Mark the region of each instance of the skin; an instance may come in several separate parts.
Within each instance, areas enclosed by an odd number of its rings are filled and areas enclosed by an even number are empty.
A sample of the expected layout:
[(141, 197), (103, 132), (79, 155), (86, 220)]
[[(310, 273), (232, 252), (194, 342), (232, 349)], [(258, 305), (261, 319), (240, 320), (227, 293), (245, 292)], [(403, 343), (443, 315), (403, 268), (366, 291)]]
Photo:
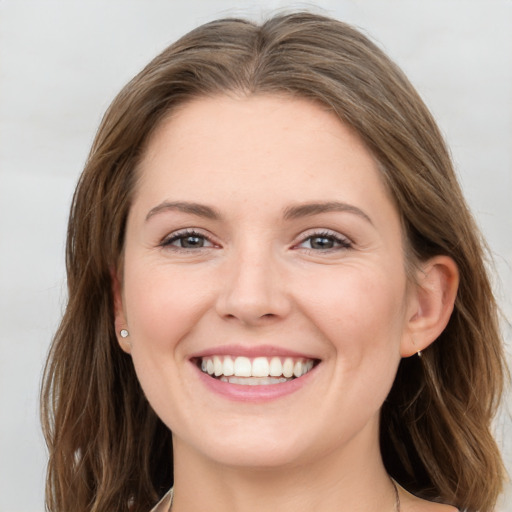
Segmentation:
[[(322, 106), (303, 100), (277, 96), (198, 98), (177, 110), (156, 130), (141, 164), (139, 180), (127, 225), (124, 262), (114, 285), (117, 330), (128, 328), (130, 337), (118, 339), (123, 349), (131, 354), (141, 385), (155, 411), (173, 432), (175, 476), (174, 512), (203, 509), (248, 511), (266, 509), (339, 511), (341, 502), (349, 511), (394, 510), (395, 492), (382, 464), (378, 441), (379, 412), (393, 381), (400, 359), (427, 347), (445, 327), (453, 307), (457, 284), (457, 270), (451, 259), (440, 256), (420, 265), (413, 284), (406, 276), (403, 239), (399, 216), (380, 178), (375, 160), (357, 136)], [(207, 350), (228, 345), (256, 350), (263, 345), (308, 355), (320, 362), (296, 392), (272, 400), (254, 401), (231, 400), (209, 389), (191, 358)], [(402, 512), (455, 510), (445, 506), (423, 502), (401, 490)], [(343, 208), (311, 213), (296, 206), (342, 202)], [(200, 204), (202, 209), (169, 207), (176, 202)], [(185, 248), (191, 230), (199, 245)], [(204, 206), (214, 210), (217, 216), (205, 215)]]

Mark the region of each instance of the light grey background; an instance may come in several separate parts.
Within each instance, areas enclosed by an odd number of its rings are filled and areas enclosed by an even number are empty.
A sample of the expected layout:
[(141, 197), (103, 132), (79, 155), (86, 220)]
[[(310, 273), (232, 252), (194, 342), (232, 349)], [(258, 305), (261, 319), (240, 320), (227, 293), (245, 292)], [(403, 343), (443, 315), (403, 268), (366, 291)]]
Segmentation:
[[(306, 3), (270, 1), (200, 0), (82, 0), (42, 1), (0, 0), (0, 512), (34, 512), (43, 510), (45, 450), (38, 422), (38, 392), (44, 358), (65, 302), (64, 265), (63, 254), (67, 214), (72, 192), (103, 111), (123, 84), (159, 51), (191, 28), (217, 17), (243, 14), (256, 19), (285, 7), (310, 7), (362, 27), (403, 67), (434, 113), (450, 145), (465, 193), (491, 246), (497, 270), (496, 291), (505, 315), (504, 330), (510, 348), (512, 309), (512, 31), (512, 0), (343, 0)], [(509, 405), (495, 424), (510, 468), (512, 464), (512, 432)], [(510, 486), (500, 510), (512, 510)]]

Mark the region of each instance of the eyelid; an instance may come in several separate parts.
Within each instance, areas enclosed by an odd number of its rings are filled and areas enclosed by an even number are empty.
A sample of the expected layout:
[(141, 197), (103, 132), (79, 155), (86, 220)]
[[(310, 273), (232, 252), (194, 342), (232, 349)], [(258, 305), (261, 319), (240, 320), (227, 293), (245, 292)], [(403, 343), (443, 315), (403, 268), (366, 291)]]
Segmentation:
[[(213, 247), (219, 246), (213, 239), (213, 237), (203, 232), (203, 230), (199, 228), (184, 228), (172, 232), (163, 237), (157, 246), (168, 249), (174, 249), (180, 251), (196, 251), (199, 249), (209, 249)], [(188, 248), (173, 246), (172, 243), (181, 238), (184, 238), (188, 236), (193, 236), (200, 237), (206, 240), (210, 244), (206, 247), (192, 248)]]
[[(324, 252), (333, 251), (351, 248), (355, 244), (349, 237), (336, 231), (324, 228), (314, 228), (301, 233), (293, 244), (291, 249), (302, 249), (315, 252)], [(221, 247), (213, 238), (213, 237), (199, 228), (189, 228), (177, 229), (163, 237), (158, 244), (159, 248), (172, 249), (179, 251), (197, 251), (201, 249), (209, 249), (213, 247)], [(299, 247), (307, 241), (316, 237), (320, 238), (322, 237), (334, 239), (338, 247), (322, 250), (318, 249)], [(188, 236), (192, 236), (203, 238), (209, 245), (196, 248), (190, 248), (174, 246), (171, 244), (181, 238), (185, 238)]]
[[(333, 230), (323, 228), (321, 229), (312, 229), (302, 233), (298, 238), (297, 242), (293, 244), (293, 248), (301, 249), (300, 246), (308, 240), (316, 237), (320, 238), (322, 237), (335, 239), (334, 240), (341, 245), (337, 247), (329, 249), (325, 249), (324, 252), (353, 248), (354, 242), (349, 237)], [(315, 249), (301, 248), (309, 251), (322, 252), (321, 250)]]

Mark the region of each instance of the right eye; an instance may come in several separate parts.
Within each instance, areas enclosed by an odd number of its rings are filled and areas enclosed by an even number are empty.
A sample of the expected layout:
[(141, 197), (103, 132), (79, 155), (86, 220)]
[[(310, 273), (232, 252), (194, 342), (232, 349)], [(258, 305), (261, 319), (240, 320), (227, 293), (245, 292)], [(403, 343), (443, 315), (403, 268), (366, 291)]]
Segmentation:
[(195, 250), (203, 248), (213, 247), (214, 244), (204, 235), (193, 230), (187, 230), (172, 234), (163, 240), (160, 245), (163, 247), (177, 250), (181, 249), (188, 250)]

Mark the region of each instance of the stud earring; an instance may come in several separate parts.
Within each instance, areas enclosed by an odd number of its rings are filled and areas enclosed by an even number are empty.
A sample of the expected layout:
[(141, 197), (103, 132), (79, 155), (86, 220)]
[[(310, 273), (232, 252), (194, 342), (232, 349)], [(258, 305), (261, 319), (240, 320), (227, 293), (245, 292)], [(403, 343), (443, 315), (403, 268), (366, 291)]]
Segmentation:
[(417, 356), (420, 358), (422, 358), (422, 351), (421, 350), (417, 352)]
[(123, 328), (120, 332), (120, 336), (123, 338), (127, 338), (129, 335), (129, 334), (128, 330), (124, 329)]

